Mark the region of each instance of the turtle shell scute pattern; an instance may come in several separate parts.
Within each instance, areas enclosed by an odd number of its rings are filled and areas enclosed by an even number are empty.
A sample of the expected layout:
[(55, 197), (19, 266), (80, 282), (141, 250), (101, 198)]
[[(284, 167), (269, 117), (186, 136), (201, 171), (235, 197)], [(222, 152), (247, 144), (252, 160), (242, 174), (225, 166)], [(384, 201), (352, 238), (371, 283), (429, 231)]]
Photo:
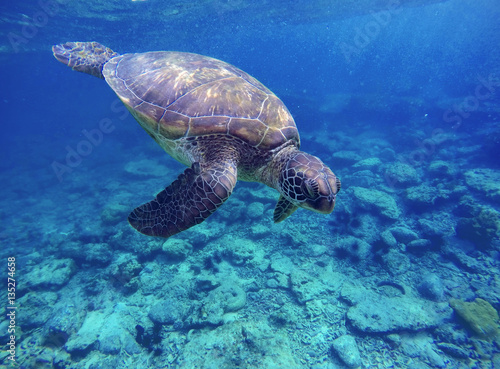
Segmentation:
[(267, 150), (273, 149), (290, 140), (294, 140), (299, 145), (299, 136), (292, 116), (281, 100), (257, 80), (234, 66), (219, 60), (195, 54), (178, 52), (149, 52), (141, 54), (124, 54), (110, 60), (103, 68), (103, 75), (108, 83), (145, 129), (153, 135), (159, 135), (172, 140), (188, 137), (204, 136), (210, 134), (224, 134), (241, 139), (249, 145)]

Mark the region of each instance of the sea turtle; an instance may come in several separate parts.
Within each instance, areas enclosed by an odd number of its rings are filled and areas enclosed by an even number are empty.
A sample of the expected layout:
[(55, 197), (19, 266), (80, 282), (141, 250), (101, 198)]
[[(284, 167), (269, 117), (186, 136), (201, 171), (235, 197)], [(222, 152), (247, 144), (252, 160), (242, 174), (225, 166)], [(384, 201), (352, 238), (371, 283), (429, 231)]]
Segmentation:
[(121, 55), (96, 42), (69, 42), (52, 47), (55, 58), (75, 70), (93, 75), (105, 80), (148, 134), (171, 156), (188, 167), (175, 181), (158, 194), (153, 200), (138, 207), (130, 213), (128, 220), (133, 227), (143, 234), (162, 237), (169, 237), (202, 222), (230, 197), (237, 180), (260, 182), (279, 191), (281, 195), (274, 211), (274, 222), (281, 222), (299, 207), (327, 214), (333, 211), (337, 194), (340, 189), (340, 181), (320, 159), (299, 150), (299, 134), (291, 114), (279, 98), (253, 77), (229, 64), (213, 58), (186, 52), (147, 52)]

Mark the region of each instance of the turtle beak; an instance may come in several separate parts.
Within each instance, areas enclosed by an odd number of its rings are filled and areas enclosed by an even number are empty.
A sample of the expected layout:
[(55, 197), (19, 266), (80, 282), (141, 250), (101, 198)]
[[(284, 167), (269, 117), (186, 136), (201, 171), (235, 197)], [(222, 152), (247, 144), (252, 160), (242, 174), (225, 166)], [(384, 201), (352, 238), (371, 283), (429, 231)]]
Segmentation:
[(323, 214), (329, 214), (334, 210), (335, 204), (336, 196), (331, 197), (333, 198), (329, 198), (327, 197), (318, 199), (318, 200), (315, 204), (314, 208), (310, 209), (314, 211)]

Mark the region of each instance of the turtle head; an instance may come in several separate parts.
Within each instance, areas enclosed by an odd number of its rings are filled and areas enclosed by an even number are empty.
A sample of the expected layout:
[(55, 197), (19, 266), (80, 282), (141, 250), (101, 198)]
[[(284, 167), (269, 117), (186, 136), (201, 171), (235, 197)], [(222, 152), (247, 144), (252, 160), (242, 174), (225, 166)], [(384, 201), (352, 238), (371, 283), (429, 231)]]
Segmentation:
[[(290, 155), (285, 165), (282, 169), (279, 181), (279, 188), (282, 195), (290, 204), (294, 211), (298, 207), (329, 215), (333, 210), (335, 205), (336, 196), (339, 191), (341, 186), (340, 181), (332, 171), (319, 158), (295, 149)], [(276, 221), (281, 221), (281, 218)]]
[(119, 54), (97, 42), (69, 42), (62, 44), (52, 46), (52, 49), (54, 56), (57, 60), (77, 71), (86, 73), (104, 79), (102, 72), (104, 64), (114, 57), (119, 55)]

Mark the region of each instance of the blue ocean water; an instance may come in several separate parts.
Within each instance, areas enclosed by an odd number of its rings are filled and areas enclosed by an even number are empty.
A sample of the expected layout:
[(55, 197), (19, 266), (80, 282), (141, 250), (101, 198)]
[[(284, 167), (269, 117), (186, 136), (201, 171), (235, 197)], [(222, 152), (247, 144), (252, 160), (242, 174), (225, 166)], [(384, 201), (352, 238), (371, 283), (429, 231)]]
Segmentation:
[[(498, 313), (500, 306), (499, 258), (500, 246), (500, 6), (496, 0), (400, 1), (284, 1), (208, 0), (199, 2), (123, 1), (98, 0), (76, 3), (65, 0), (44, 0), (0, 5), (0, 69), (2, 116), (0, 176), (3, 189), (0, 234), (4, 299), (0, 329), (2, 365), (25, 368), (342, 368), (346, 367), (449, 368), (500, 368)], [(288, 106), (301, 135), (301, 149), (322, 159), (343, 182), (334, 212), (327, 216), (300, 209), (279, 225), (272, 222), (278, 192), (256, 183), (239, 182), (228, 202), (202, 224), (164, 240), (137, 233), (127, 222), (129, 211), (153, 198), (185, 169), (161, 149), (135, 121), (103, 80), (70, 70), (53, 58), (51, 46), (70, 41), (97, 41), (121, 54), (168, 50), (198, 53), (226, 61), (249, 73), (273, 91)]]

